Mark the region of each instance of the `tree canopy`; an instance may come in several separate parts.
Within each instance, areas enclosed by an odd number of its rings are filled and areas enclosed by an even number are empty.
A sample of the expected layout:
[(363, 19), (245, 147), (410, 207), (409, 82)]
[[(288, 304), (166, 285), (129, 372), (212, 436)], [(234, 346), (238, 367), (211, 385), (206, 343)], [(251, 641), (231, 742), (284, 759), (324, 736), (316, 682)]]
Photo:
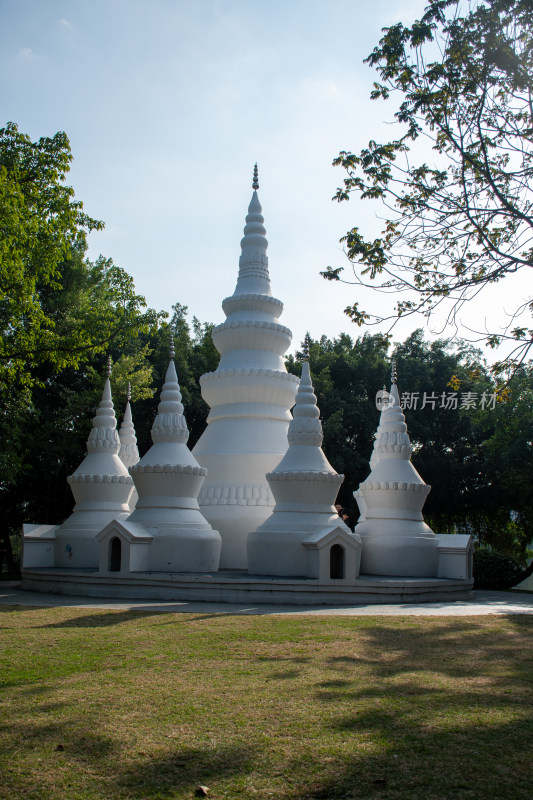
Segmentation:
[[(464, 304), (477, 298), (484, 288), (516, 272), (533, 267), (533, 198), (530, 191), (533, 174), (533, 6), (529, 0), (430, 0), (423, 16), (409, 27), (399, 23), (384, 30), (384, 36), (366, 61), (377, 69), (380, 77), (370, 96), (374, 99), (400, 98), (395, 116), (400, 134), (388, 143), (371, 142), (358, 153), (342, 151), (333, 163), (343, 167), (347, 174), (334, 199), (344, 201), (352, 195), (378, 200), (384, 216), (382, 234), (373, 240), (355, 226), (342, 239), (355, 276), (348, 281), (370, 286), (401, 297), (390, 317), (370, 315), (355, 302), (344, 310), (357, 325), (393, 320), (418, 311), (429, 317), (438, 309), (445, 311), (447, 321), (456, 324)], [(519, 319), (522, 312), (533, 312), (533, 303), (527, 294), (518, 299), (505, 328), (480, 332), (491, 347), (508, 342), (507, 355), (492, 367), (496, 373), (518, 366), (533, 346), (533, 327)], [(327, 279), (342, 280), (343, 267), (329, 267), (323, 274)], [(429, 143), (434, 153), (429, 161), (424, 159)]]
[[(397, 360), (399, 374), (398, 385), (413, 449), (412, 462), (432, 489), (424, 507), (424, 516), (435, 531), (446, 533), (472, 533), (479, 542), (523, 559), (533, 535), (533, 499), (527, 487), (533, 465), (533, 367), (531, 363), (518, 369), (505, 395), (497, 392), (498, 385), (478, 350), (466, 343), (443, 340), (427, 342), (419, 328), (391, 351), (386, 336), (366, 334), (354, 340), (345, 333), (332, 340), (325, 337), (310, 343), (310, 368), (323, 424), (325, 454), (334, 468), (346, 476), (337, 500), (349, 514), (351, 524), (357, 520), (358, 513), (352, 493), (369, 474), (369, 462), (379, 418), (375, 400), (377, 391), (390, 382), (391, 356)], [(288, 360), (289, 371), (300, 374), (300, 354)]]
[(75, 367), (108, 349), (111, 342), (125, 342), (130, 335), (157, 324), (157, 316), (135, 292), (132, 278), (109, 259), (100, 258), (92, 264), (85, 258), (88, 231), (102, 229), (103, 223), (84, 214), (82, 203), (74, 198), (74, 190), (64, 183), (72, 158), (68, 137), (61, 132), (34, 142), (10, 122), (0, 133), (0, 340), (0, 391), (5, 395), (34, 384), (44, 364), (48, 373)]

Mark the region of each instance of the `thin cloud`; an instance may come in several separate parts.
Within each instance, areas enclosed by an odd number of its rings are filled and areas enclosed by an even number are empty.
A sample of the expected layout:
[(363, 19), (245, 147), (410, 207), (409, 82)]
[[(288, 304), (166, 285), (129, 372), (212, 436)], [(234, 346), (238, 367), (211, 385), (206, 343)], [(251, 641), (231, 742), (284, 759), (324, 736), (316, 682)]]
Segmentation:
[(75, 29), (74, 25), (66, 19), (62, 17), (59, 21), (59, 25), (64, 29), (68, 30), (69, 31), (74, 31)]
[(18, 57), (20, 61), (26, 62), (30, 62), (34, 61), (37, 57), (36, 55), (30, 47), (21, 47), (18, 51)]

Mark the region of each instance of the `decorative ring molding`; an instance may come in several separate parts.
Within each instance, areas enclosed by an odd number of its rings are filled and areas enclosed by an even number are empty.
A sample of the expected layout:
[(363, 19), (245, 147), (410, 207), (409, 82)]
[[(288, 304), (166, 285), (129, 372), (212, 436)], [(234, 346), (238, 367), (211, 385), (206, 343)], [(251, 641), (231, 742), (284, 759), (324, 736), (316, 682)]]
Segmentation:
[(373, 490), (371, 491), (383, 490), (406, 491), (422, 493), (428, 495), (431, 489), (431, 486), (426, 484), (392, 481), (374, 482), (367, 481), (360, 484), (359, 490)]
[(281, 313), (284, 307), (283, 302), (276, 298), (265, 294), (253, 293), (244, 293), (242, 294), (235, 294), (226, 298), (222, 302), (222, 307), (225, 312), (227, 308), (230, 308), (236, 306), (238, 308), (242, 301), (246, 302), (253, 301), (259, 302), (263, 305), (272, 307), (272, 310), (277, 309)]
[(412, 451), (412, 446), (404, 444), (400, 445), (396, 444), (378, 444), (375, 449), (380, 453), (393, 453), (391, 452), (400, 453), (406, 453), (410, 455)]
[(112, 452), (117, 453), (120, 446), (120, 440), (118, 436), (118, 431), (116, 438), (108, 439), (103, 439), (89, 438), (87, 442), (87, 452), (94, 452), (104, 450), (111, 450)]
[(245, 265), (240, 267), (238, 277), (239, 280), (245, 278), (258, 278), (264, 280), (269, 283), (269, 278), (268, 265), (267, 263), (262, 267), (256, 267), (255, 265), (249, 266)]
[(106, 475), (96, 474), (76, 473), (67, 477), (67, 481), (69, 485), (75, 483), (103, 483), (124, 484), (131, 485), (133, 482), (131, 476), (117, 475)]
[(200, 385), (206, 381), (220, 379), (230, 377), (245, 377), (250, 376), (273, 377), (293, 383), (298, 384), (300, 379), (296, 376), (292, 374), (272, 369), (252, 368), (244, 369), (228, 369), (205, 373), (200, 378)]
[(292, 338), (292, 333), (290, 329), (280, 324), (264, 320), (227, 320), (224, 322), (217, 326), (213, 330), (213, 334), (229, 329), (246, 328), (266, 329), (282, 335), (286, 335)]
[(179, 464), (175, 465), (171, 464), (137, 464), (129, 468), (130, 475), (149, 474), (155, 473), (195, 475), (205, 477), (207, 474), (207, 470), (205, 467)]
[(298, 471), (285, 471), (283, 472), (271, 472), (266, 474), (266, 477), (269, 482), (282, 481), (288, 481), (325, 482), (342, 484), (345, 476), (336, 473), (324, 472)]
[(275, 505), (273, 496), (267, 484), (250, 484), (248, 485), (235, 486), (225, 485), (204, 485), (201, 489), (197, 499), (200, 506), (238, 505), (239, 506), (273, 506)]

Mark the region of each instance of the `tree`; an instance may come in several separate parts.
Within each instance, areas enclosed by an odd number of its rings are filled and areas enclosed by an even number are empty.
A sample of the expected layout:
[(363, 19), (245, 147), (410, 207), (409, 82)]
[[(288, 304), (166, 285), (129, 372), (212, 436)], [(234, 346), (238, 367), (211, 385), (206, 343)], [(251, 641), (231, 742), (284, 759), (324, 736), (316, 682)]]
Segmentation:
[(33, 362), (27, 366), (27, 384), (22, 386), (7, 382), (2, 386), (4, 395), (0, 408), (0, 516), (12, 535), (19, 533), (22, 522), (59, 523), (71, 512), (73, 501), (66, 479), (83, 458), (94, 412), (101, 398), (107, 353), (113, 358), (112, 386), (117, 418), (122, 414), (128, 382), (132, 383), (132, 400), (141, 402), (153, 396), (150, 337), (153, 328), (143, 329), (141, 313), (139, 329), (127, 335), (120, 325), (122, 311), (113, 305), (106, 261), (100, 259), (94, 264), (84, 259), (78, 247), (56, 268), (61, 280), (54, 289), (41, 292), (40, 301), (44, 314), (54, 322), (56, 332), (67, 341), (71, 335), (79, 336), (90, 319), (104, 320), (108, 330), (117, 332), (107, 340), (105, 353), (82, 349), (77, 357), (77, 366), (55, 366), (46, 360)]
[(140, 329), (146, 329), (157, 324), (157, 315), (151, 310), (144, 311), (146, 304), (143, 297), (135, 294), (132, 278), (109, 259), (99, 258), (94, 264), (85, 260), (87, 232), (103, 228), (103, 223), (86, 216), (80, 201), (74, 199), (74, 190), (64, 183), (72, 157), (67, 136), (62, 133), (33, 142), (10, 122), (0, 133), (0, 331), (0, 390), (5, 396), (36, 383), (42, 365), (47, 373), (75, 367), (108, 349), (111, 342), (125, 341)]
[[(447, 310), (447, 321), (457, 324), (459, 311), (489, 285), (533, 265), (533, 201), (530, 186), (533, 175), (533, 6), (530, 0), (430, 0), (423, 17), (407, 28), (401, 22), (384, 30), (384, 36), (366, 61), (377, 69), (382, 82), (375, 83), (371, 98), (386, 100), (398, 94), (401, 100), (395, 119), (404, 129), (399, 137), (387, 143), (372, 142), (357, 155), (343, 150), (333, 162), (348, 172), (334, 199), (346, 201), (352, 193), (380, 201), (386, 213), (381, 235), (371, 241), (356, 226), (341, 239), (354, 270), (355, 282), (395, 294), (407, 292), (407, 299), (399, 299), (391, 317), (371, 316), (355, 303), (344, 310), (357, 325), (380, 322), (419, 312), (429, 317), (438, 309)], [(492, 367), (496, 375), (523, 362), (533, 347), (533, 330), (517, 319), (523, 311), (533, 312), (531, 297), (519, 301), (503, 333), (494, 330), (483, 333), (489, 346), (495, 347), (504, 342), (510, 343), (506, 357)], [(342, 268), (328, 267), (323, 276), (332, 280), (341, 280)], [(431, 144), (434, 154), (429, 164), (420, 160), (427, 143)]]

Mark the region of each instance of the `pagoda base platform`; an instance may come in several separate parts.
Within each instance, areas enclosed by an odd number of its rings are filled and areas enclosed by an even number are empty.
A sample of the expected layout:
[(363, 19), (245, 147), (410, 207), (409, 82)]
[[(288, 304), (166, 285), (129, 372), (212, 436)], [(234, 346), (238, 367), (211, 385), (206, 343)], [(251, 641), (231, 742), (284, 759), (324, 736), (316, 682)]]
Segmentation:
[(103, 573), (97, 571), (50, 568), (27, 568), (22, 570), (22, 589), (36, 592), (104, 598), (231, 603), (318, 605), (339, 605), (350, 606), (364, 604), (433, 602), (472, 599), (472, 579), (419, 578), (361, 575), (353, 585), (346, 585), (342, 580), (325, 583), (316, 579), (302, 578), (286, 578), (250, 575), (246, 570), (222, 570), (211, 574), (147, 572), (130, 573), (126, 575)]

